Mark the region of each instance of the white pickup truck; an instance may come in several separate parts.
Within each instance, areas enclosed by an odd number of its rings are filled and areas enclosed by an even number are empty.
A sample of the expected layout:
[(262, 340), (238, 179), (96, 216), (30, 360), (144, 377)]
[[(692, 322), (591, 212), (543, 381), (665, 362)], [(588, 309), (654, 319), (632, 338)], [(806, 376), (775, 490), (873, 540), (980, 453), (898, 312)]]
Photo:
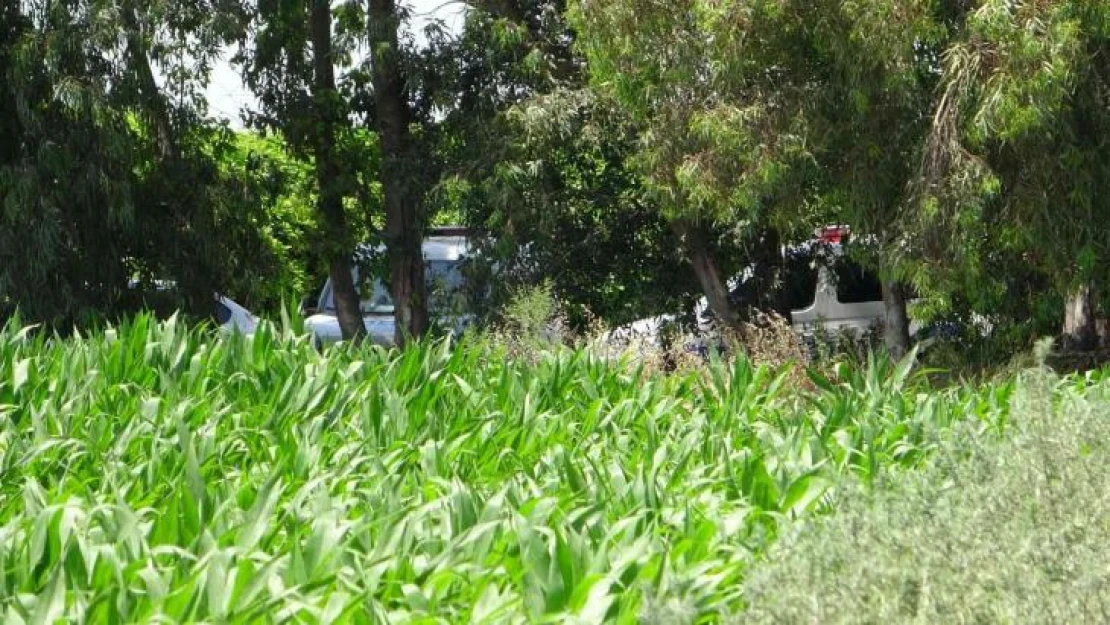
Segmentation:
[[(462, 266), (470, 249), (466, 234), (461, 228), (435, 230), (422, 244), (429, 297), (429, 312), (438, 322), (459, 332), (471, 321), (472, 316), (463, 313), (465, 296)], [(361, 310), (369, 340), (376, 344), (392, 346), (395, 339), (394, 307), (389, 291), (380, 279), (361, 281), (357, 267), (353, 272), (356, 288), (361, 284)], [(312, 332), (318, 345), (333, 344), (343, 339), (337, 318), (332, 281), (328, 279), (320, 293), (316, 309), (305, 321), (306, 328)], [(356, 253), (356, 257), (367, 257), (385, 252), (382, 246), (372, 247), (365, 246)]]

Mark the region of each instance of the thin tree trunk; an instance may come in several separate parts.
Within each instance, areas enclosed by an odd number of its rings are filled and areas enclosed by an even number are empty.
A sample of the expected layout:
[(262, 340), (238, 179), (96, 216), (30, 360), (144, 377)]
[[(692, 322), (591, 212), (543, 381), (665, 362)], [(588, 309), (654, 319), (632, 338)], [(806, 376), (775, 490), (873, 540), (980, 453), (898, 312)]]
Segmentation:
[(755, 286), (758, 291), (756, 297), (760, 310), (767, 311), (773, 311), (789, 323), (791, 322), (791, 311), (786, 298), (785, 288), (783, 284), (785, 264), (781, 247), (781, 236), (777, 228), (767, 228), (760, 240), (758, 257), (756, 261), (756, 268), (760, 275), (756, 276)]
[(671, 222), (672, 228), (682, 242), (701, 288), (707, 299), (709, 309), (724, 326), (736, 329), (739, 325), (739, 317), (729, 301), (727, 285), (700, 228), (686, 220), (675, 220)]
[(338, 322), (344, 340), (359, 341), (366, 333), (356, 289), (352, 278), (351, 243), (343, 207), (343, 191), (340, 183), (341, 171), (335, 153), (337, 119), (334, 104), (336, 93), (332, 48), (330, 0), (314, 0), (312, 5), (311, 26), (314, 59), (314, 96), (317, 108), (315, 167), (319, 190), (317, 204), (319, 212), (323, 216), (327, 233), (326, 245), (329, 269)]
[(896, 360), (901, 360), (910, 350), (909, 322), (907, 307), (906, 289), (900, 282), (885, 279), (882, 284), (882, 294), (885, 311), (884, 324), (884, 342), (889, 355)]
[(1068, 296), (1066, 303), (1065, 323), (1063, 332), (1065, 348), (1083, 351), (1095, 349), (1098, 344), (1098, 334), (1090, 284), (1086, 284), (1071, 292)]
[(410, 158), (412, 139), (408, 128), (412, 117), (401, 68), (398, 35), (401, 20), (394, 0), (369, 0), (369, 41), (372, 52), (372, 81), (374, 89), (376, 121), (383, 154), (382, 175), (384, 201), (386, 213), (385, 238), (390, 260), (391, 286), (396, 326), (396, 344), (402, 347), (410, 338), (422, 337), (428, 327), (422, 241), (424, 227), (419, 187), (408, 168), (413, 167)]

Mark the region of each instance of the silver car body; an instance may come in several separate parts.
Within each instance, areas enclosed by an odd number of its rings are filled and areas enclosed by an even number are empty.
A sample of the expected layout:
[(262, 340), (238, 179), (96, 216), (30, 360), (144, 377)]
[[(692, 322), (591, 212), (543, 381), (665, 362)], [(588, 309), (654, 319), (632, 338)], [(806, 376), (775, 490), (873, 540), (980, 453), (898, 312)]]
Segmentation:
[[(442, 279), (452, 284), (446, 285), (448, 291), (461, 285), (455, 283), (462, 278), (457, 268), (471, 250), (467, 238), (464, 234), (432, 235), (425, 239), (422, 248), (428, 281)], [(369, 296), (360, 296), (364, 323), (370, 342), (386, 346), (394, 345), (395, 338), (395, 326), (392, 301), (388, 291), (381, 280), (370, 280), (369, 285)], [(317, 312), (306, 319), (305, 325), (320, 345), (332, 344), (343, 340), (336, 313), (332, 282), (329, 277), (320, 293)], [(429, 312), (440, 322), (452, 326), (457, 332), (469, 322), (469, 316), (433, 307)], [(385, 252), (381, 245), (373, 248), (365, 247), (360, 250), (360, 254), (380, 254)], [(356, 285), (360, 283), (357, 268), (354, 272)]]
[[(252, 335), (257, 329), (259, 319), (244, 307), (226, 295), (216, 293), (213, 297), (213, 306), (212, 315), (220, 332), (227, 334), (235, 332), (245, 335)], [(177, 287), (173, 280), (154, 280), (153, 285), (154, 291), (163, 292), (172, 290)], [(141, 287), (138, 280), (133, 279), (128, 281), (128, 289), (137, 289)]]
[(258, 319), (246, 309), (233, 300), (223, 295), (217, 295), (215, 299), (216, 303), (216, 316), (220, 331), (226, 333), (236, 332), (248, 336), (254, 333), (258, 325)]
[[(836, 282), (831, 269), (822, 265), (818, 270), (818, 276), (812, 304), (804, 308), (791, 311), (792, 327), (803, 336), (813, 336), (819, 332), (830, 335), (846, 333), (857, 337), (883, 324), (886, 314), (884, 302), (880, 299), (860, 302), (843, 302), (839, 300)], [(909, 330), (911, 337), (917, 332), (920, 326), (911, 316)], [(838, 255), (843, 253), (836, 245), (833, 252)]]

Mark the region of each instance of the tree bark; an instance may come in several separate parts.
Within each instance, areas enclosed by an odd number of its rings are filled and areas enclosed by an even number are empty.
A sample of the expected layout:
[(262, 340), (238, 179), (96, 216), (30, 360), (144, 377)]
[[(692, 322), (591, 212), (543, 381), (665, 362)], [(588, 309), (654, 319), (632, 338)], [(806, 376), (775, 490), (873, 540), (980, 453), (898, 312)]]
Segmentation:
[(338, 119), (336, 104), (338, 97), (336, 92), (333, 59), (331, 25), (332, 17), (329, 0), (313, 0), (311, 15), (311, 28), (314, 69), (314, 97), (317, 114), (315, 157), (315, 169), (319, 189), (317, 207), (325, 222), (328, 264), (339, 326), (344, 340), (360, 341), (366, 333), (357, 292), (352, 277), (352, 249), (343, 206), (343, 192), (341, 184), (341, 171), (335, 152)]
[(910, 350), (909, 322), (907, 307), (906, 289), (901, 283), (891, 280), (884, 280), (882, 284), (882, 294), (885, 311), (883, 332), (885, 345), (888, 352), (893, 359), (902, 360)]
[(1090, 284), (1086, 284), (1071, 292), (1067, 297), (1064, 329), (1063, 334), (1065, 348), (1074, 350), (1087, 351), (1094, 349), (1098, 346), (1098, 334)]
[(682, 243), (707, 301), (709, 308), (720, 322), (725, 326), (734, 329), (739, 327), (739, 316), (730, 303), (728, 289), (715, 258), (706, 241), (704, 233), (699, 227), (689, 221), (680, 219), (671, 222), (672, 228)]
[(396, 325), (396, 344), (402, 347), (409, 339), (423, 337), (428, 327), (428, 317), (422, 248), (424, 225), (419, 186), (410, 172), (412, 141), (409, 125), (413, 117), (407, 95), (401, 65), (398, 31), (400, 26), (400, 17), (394, 0), (370, 0), (368, 20), (369, 41), (372, 53), (372, 75), (377, 129), (382, 149), (382, 182), (386, 214), (385, 239), (390, 260), (391, 287)]
[(774, 312), (790, 323), (792, 319), (791, 311), (787, 301), (783, 283), (785, 266), (782, 250), (781, 235), (776, 228), (767, 228), (759, 241), (756, 262), (757, 275), (754, 279), (755, 288), (757, 289), (756, 298), (760, 310)]

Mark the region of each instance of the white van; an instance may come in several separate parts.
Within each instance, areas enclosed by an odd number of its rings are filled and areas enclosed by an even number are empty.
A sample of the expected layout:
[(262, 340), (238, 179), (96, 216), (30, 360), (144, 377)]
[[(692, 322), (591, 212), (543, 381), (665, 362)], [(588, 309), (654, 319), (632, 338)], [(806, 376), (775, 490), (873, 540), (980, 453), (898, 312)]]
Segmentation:
[[(834, 226), (821, 229), (816, 233), (816, 238), (806, 244), (783, 250), (787, 263), (788, 280), (793, 280), (795, 284), (788, 285), (788, 296), (793, 293), (791, 304), (791, 320), (793, 328), (803, 337), (810, 338), (820, 333), (827, 335), (847, 334), (857, 338), (870, 331), (883, 328), (886, 313), (882, 295), (882, 285), (878, 275), (847, 258), (843, 245), (850, 231), (844, 226)], [(919, 325), (911, 316), (909, 332), (912, 337), (919, 329)], [(809, 271), (802, 269), (808, 263)]]
[[(784, 289), (793, 329), (810, 345), (819, 335), (830, 336), (845, 334), (858, 338), (870, 331), (881, 329), (885, 319), (881, 283), (877, 276), (849, 259), (843, 246), (850, 232), (846, 226), (832, 226), (816, 230), (814, 238), (800, 245), (784, 247), (782, 251), (785, 265)], [(618, 346), (632, 343), (660, 345), (663, 328), (677, 322), (677, 315), (664, 315), (636, 321), (602, 335), (602, 342)], [(710, 314), (705, 298), (700, 298), (694, 310), (700, 331), (710, 329)], [(753, 273), (750, 269), (728, 283), (733, 294), (743, 291)], [(909, 331), (912, 337), (918, 330), (920, 325), (911, 318)]]
[[(459, 333), (472, 321), (473, 316), (465, 313), (465, 298), (463, 266), (470, 250), (466, 232), (459, 228), (440, 228), (425, 239), (422, 247), (425, 264), (425, 272), (429, 301), (429, 314), (434, 320)], [(360, 282), (358, 265), (370, 258), (381, 257), (385, 252), (384, 245), (374, 247), (364, 246), (356, 251), (356, 268), (352, 271), (356, 287), (360, 291), (361, 309), (368, 339), (375, 344), (391, 346), (395, 340), (394, 308), (390, 292), (380, 278)], [(332, 344), (343, 339), (337, 317), (332, 282), (329, 278), (321, 290), (316, 308), (305, 322), (306, 329), (311, 331), (318, 345)]]

